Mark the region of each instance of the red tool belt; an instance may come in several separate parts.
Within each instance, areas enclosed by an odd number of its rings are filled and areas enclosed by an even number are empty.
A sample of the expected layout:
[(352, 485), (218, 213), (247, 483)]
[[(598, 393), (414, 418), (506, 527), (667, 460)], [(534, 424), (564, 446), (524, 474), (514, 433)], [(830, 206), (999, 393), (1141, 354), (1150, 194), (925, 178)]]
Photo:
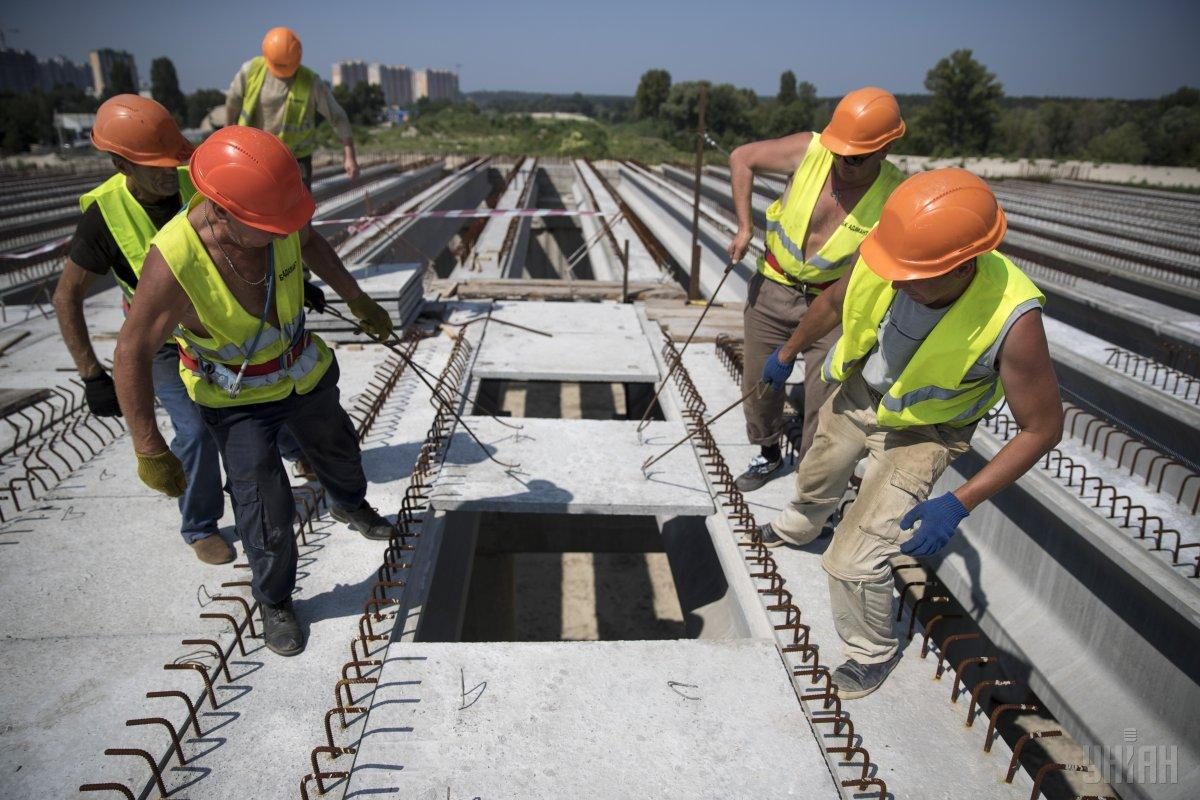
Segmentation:
[(814, 294), (831, 286), (836, 282), (836, 280), (820, 283), (812, 283), (797, 281), (789, 275), (782, 269), (772, 251), (765, 249), (765, 255), (764, 260), (766, 264), (785, 279), (791, 287), (808, 294)]
[[(288, 369), (292, 366), (311, 342), (311, 335), (306, 330), (291, 348), (276, 358), (259, 364), (247, 365), (243, 373), (243, 377), (260, 377)], [(180, 362), (191, 371), (201, 375), (206, 374), (205, 363), (202, 359), (197, 359), (181, 347), (179, 351)], [(237, 371), (237, 365), (225, 364), (230, 369)]]

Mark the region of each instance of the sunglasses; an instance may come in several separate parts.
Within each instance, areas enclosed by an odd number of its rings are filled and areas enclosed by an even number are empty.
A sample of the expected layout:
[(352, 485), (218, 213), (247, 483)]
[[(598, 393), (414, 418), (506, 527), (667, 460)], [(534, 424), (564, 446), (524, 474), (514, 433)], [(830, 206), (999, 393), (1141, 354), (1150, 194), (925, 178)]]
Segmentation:
[(848, 156), (834, 154), (838, 158), (848, 165), (855, 166), (860, 165), (878, 153), (880, 151), (873, 151), (873, 152), (856, 155)]

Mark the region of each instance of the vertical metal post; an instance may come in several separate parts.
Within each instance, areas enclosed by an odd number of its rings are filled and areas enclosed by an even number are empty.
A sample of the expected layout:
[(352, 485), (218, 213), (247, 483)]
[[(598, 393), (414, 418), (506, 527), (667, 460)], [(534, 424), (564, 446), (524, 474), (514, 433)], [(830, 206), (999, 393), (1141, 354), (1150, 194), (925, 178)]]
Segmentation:
[(705, 119), (707, 100), (707, 83), (701, 82), (699, 89), (698, 108), (698, 125), (695, 149), (695, 182), (692, 225), (692, 258), (688, 294), (689, 301), (696, 302), (701, 299), (700, 282), (699, 208), (701, 189), (701, 178), (705, 141)]
[(622, 259), (623, 265), (623, 276), (622, 299), (622, 303), (626, 303), (629, 301), (628, 296), (629, 270), (629, 241), (626, 237), (624, 241), (623, 255)]

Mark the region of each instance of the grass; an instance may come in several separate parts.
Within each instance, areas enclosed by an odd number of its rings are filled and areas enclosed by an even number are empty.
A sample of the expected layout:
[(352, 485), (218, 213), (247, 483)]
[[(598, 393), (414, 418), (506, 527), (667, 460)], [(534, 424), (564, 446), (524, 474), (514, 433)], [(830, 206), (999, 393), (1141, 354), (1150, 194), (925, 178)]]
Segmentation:
[[(363, 154), (384, 152), (395, 153), (464, 154), (509, 157), (525, 156), (603, 159), (629, 159), (653, 163), (691, 163), (693, 154), (654, 134), (643, 125), (626, 123), (612, 124), (597, 121), (537, 119), (521, 114), (486, 114), (452, 108), (417, 118), (412, 124), (396, 128), (364, 127), (355, 129), (356, 148)], [(725, 163), (725, 158), (711, 151), (706, 158), (707, 163)], [(329, 133), (329, 146), (335, 145)]]

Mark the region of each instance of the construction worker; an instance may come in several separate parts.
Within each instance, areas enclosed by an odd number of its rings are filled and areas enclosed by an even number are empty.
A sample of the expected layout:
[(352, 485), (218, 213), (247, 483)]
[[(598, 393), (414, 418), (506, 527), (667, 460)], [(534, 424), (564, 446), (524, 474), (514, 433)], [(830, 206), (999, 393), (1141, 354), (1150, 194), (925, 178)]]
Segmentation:
[[(727, 251), (734, 264), (744, 257), (755, 232), (750, 205), (754, 171), (782, 172), (791, 175), (783, 195), (768, 207), (764, 254), (749, 285), (744, 315), (744, 393), (749, 393), (769, 356), (787, 339), (816, 297), (841, 277), (855, 261), (861, 240), (876, 223), (883, 203), (905, 176), (885, 158), (892, 143), (906, 133), (895, 97), (881, 88), (867, 87), (848, 93), (838, 104), (827, 127), (821, 133), (803, 132), (777, 139), (748, 144), (734, 150), (730, 157), (731, 189), (739, 230)], [(748, 440), (761, 448), (735, 483), (741, 491), (754, 491), (782, 472), (783, 390), (751, 393), (744, 404)], [(811, 444), (818, 412), (831, 390), (814, 378), (837, 333), (832, 333), (809, 344), (803, 352), (805, 367), (802, 440), (798, 453), (801, 458)]]
[(262, 54), (244, 63), (233, 79), (227, 92), (226, 109), (227, 126), (235, 124), (256, 127), (277, 135), (288, 146), (300, 165), (305, 187), (312, 189), (312, 154), (316, 148), (316, 113), (329, 121), (343, 146), (345, 174), (353, 181), (359, 174), (351, 125), (345, 112), (335, 100), (329, 87), (315, 72), (301, 65), (302, 47), (298, 36), (287, 27), (276, 27), (268, 31), (262, 42)]
[[(94, 282), (111, 271), (128, 304), (133, 301), (146, 253), (155, 234), (195, 193), (183, 164), (193, 150), (168, 111), (154, 100), (125, 93), (108, 99), (98, 110), (91, 136), (94, 147), (110, 155), (117, 174), (79, 198), (83, 216), (70, 243), (69, 254), (53, 297), (61, 334), (84, 383), (86, 406), (96, 416), (121, 416), (113, 379), (99, 362), (91, 342), (82, 306)], [(183, 465), (188, 478), (179, 499), (182, 537), (201, 561), (215, 565), (233, 560), (234, 551), (217, 531), (224, 507), (218, 449), (180, 379), (178, 347), (165, 334), (158, 341), (151, 368), (153, 392), (170, 417), (175, 433), (170, 449)]]
[(306, 330), (301, 275), (301, 237), (310, 237), (303, 261), (344, 299), (370, 336), (388, 337), (393, 326), (389, 314), (359, 288), (331, 247), (307, 225), (315, 207), (295, 160), (279, 138), (252, 128), (234, 126), (218, 131), (195, 150), (188, 166), (198, 194), (155, 237), (144, 263), (138, 297), (118, 340), (114, 359), (117, 390), (137, 454), (139, 477), (152, 488), (173, 496), (180, 494), (186, 478), (185, 467), (167, 449), (155, 422), (150, 386), (150, 361), (158, 341), (177, 328), (182, 343), (179, 374), (224, 456), (234, 502), (236, 526), (251, 567), (253, 596), (262, 604), (266, 646), (283, 656), (301, 653), (305, 642), (291, 603), (298, 553), (292, 528), (295, 505), (275, 442), (285, 422), (300, 442), (328, 495), (332, 516), (371, 539), (388, 539), (394, 528), (365, 501), (366, 483), (354, 427), (339, 402), (337, 361), (321, 339)]
[[(764, 545), (806, 545), (815, 539), (838, 503), (859, 458), (867, 458), (860, 493), (838, 525), (821, 563), (828, 575), (832, 614), (847, 658), (832, 674), (842, 699), (864, 696), (880, 686), (900, 657), (892, 629), (893, 587), (888, 560), (899, 553), (925, 558), (942, 550), (970, 511), (1021, 476), (1057, 444), (1062, 435), (1063, 409), (1041, 319), (1042, 293), (1010, 260), (995, 250), (1006, 234), (1006, 219), (987, 183), (963, 169), (951, 168), (919, 174), (902, 183), (885, 204), (878, 225), (863, 241), (857, 265), (817, 298), (788, 340), (762, 367), (762, 381), (782, 388), (798, 355), (842, 323), (842, 333), (826, 359), (821, 376), (838, 387), (821, 409), (813, 444), (797, 468), (793, 500), (759, 532)], [(929, 500), (931, 488), (954, 458), (967, 451), (977, 422), (1005, 397), (1020, 431), (990, 462), (953, 491)]]

